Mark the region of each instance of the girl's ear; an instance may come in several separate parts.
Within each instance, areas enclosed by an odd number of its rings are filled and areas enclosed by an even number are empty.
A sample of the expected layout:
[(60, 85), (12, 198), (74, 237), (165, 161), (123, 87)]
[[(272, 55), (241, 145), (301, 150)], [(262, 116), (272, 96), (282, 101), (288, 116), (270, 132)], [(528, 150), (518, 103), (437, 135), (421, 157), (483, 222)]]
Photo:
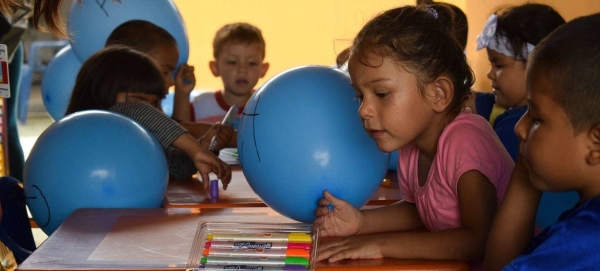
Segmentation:
[(589, 132), (588, 131), (588, 136), (590, 140), (590, 147), (588, 153), (586, 157), (588, 164), (593, 165), (600, 165), (600, 124), (598, 124), (591, 128)]
[(434, 111), (439, 113), (444, 112), (451, 103), (453, 99), (454, 93), (454, 86), (449, 78), (444, 76), (440, 76), (429, 86), (433, 88), (430, 94), (433, 97), (432, 102), (432, 107)]

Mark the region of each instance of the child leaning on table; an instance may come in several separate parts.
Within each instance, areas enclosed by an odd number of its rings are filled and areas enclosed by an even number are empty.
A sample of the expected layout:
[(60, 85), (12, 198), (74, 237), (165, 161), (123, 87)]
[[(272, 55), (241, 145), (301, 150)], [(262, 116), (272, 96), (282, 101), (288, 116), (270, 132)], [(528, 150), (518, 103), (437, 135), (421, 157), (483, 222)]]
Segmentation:
[[(490, 270), (498, 270), (509, 263), (503, 270), (596, 270), (600, 264), (600, 258), (596, 252), (600, 246), (600, 165), (600, 79), (598, 75), (600, 68), (600, 36), (597, 31), (600, 24), (600, 13), (575, 19), (560, 27), (536, 46), (527, 66), (527, 90), (528, 110), (514, 129), (521, 140), (521, 157), (509, 184), (505, 199), (491, 230), (486, 257), (486, 267)], [(533, 238), (536, 210), (541, 191), (577, 191), (581, 200), (570, 210), (563, 213), (558, 221)]]
[[(179, 53), (177, 42), (173, 36), (164, 29), (150, 22), (142, 20), (130, 20), (116, 27), (111, 33), (107, 39), (106, 46), (117, 45), (127, 46), (146, 54), (154, 60), (162, 76), (164, 83), (164, 90), (167, 94), (170, 87), (174, 86), (174, 106), (182, 106), (176, 101), (181, 100), (185, 100), (185, 106), (189, 108), (189, 93), (193, 90), (195, 83), (194, 67), (184, 64), (177, 68)], [(189, 118), (189, 114), (181, 116), (176, 113), (181, 110), (175, 109), (173, 115), (173, 119), (177, 120), (190, 134), (196, 138), (201, 139), (200, 143), (207, 148), (214, 134), (217, 134), (217, 144), (214, 150), (216, 151), (228, 146), (235, 146), (233, 142), (235, 141), (233, 128), (218, 123), (198, 122), (184, 121)]]
[(153, 60), (144, 54), (125, 46), (109, 46), (98, 52), (84, 62), (78, 74), (66, 114), (92, 109), (107, 110), (127, 116), (137, 122), (156, 138), (165, 151), (169, 165), (169, 175), (173, 178), (184, 178), (199, 172), (202, 178), (205, 188), (207, 188), (209, 179), (208, 174), (213, 171), (222, 181), (225, 189), (231, 178), (231, 168), (201, 145), (179, 124), (156, 108), (165, 95), (163, 79)]
[(470, 262), (472, 267), (481, 268), (489, 229), (503, 195), (514, 164), (485, 119), (463, 108), (470, 93), (473, 76), (462, 50), (454, 38), (453, 26), (439, 21), (437, 12), (430, 7), (405, 6), (386, 11), (368, 22), (360, 31), (353, 42), (349, 63), (349, 73), (360, 104), (359, 113), (365, 129), (382, 151), (391, 152), (400, 149), (398, 174), (403, 200), (395, 204), (370, 210), (358, 210), (347, 202), (325, 191), (316, 211), (315, 227), (320, 229), (321, 236), (350, 236), (339, 240), (320, 245), (317, 259), (333, 262), (345, 259), (399, 258), (464, 260)]

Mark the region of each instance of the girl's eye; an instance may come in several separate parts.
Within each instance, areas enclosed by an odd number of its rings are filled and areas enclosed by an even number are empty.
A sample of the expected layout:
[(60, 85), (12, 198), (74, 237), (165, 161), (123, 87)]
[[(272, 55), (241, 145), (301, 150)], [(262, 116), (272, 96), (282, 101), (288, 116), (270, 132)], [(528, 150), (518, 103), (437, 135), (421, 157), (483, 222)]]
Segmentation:
[(354, 100), (358, 100), (360, 104), (361, 102), (362, 104), (363, 99), (363, 96), (361, 95), (357, 95), (359, 94), (355, 95), (355, 96)]
[(238, 62), (234, 61), (227, 61), (226, 64), (230, 65), (234, 65)]
[(376, 94), (375, 93), (376, 97), (383, 98), (387, 97), (389, 94), (389, 92), (385, 92), (383, 93), (377, 93)]

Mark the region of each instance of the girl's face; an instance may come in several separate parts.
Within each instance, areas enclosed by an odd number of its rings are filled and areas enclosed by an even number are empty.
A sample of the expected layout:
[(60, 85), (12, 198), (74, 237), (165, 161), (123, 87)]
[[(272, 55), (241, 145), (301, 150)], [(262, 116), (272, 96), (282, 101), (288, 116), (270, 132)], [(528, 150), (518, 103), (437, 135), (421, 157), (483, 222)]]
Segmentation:
[(120, 102), (146, 102), (157, 108), (159, 108), (160, 102), (161, 101), (157, 95), (142, 93), (121, 92), (117, 94), (117, 103)]
[(354, 56), (349, 61), (349, 71), (353, 87), (360, 102), (359, 114), (363, 122), (364, 127), (367, 132), (376, 142), (380, 150), (387, 152), (394, 151), (411, 142), (417, 143), (421, 140), (427, 140), (430, 136), (429, 129), (436, 125), (432, 125), (434, 112), (427, 96), (427, 89), (431, 86), (425, 86), (425, 98), (418, 87), (416, 77), (407, 71), (392, 59), (374, 54), (368, 54), (365, 58), (370, 62), (365, 65)]
[(497, 104), (503, 107), (509, 108), (513, 108), (525, 105), (527, 104), (526, 95), (526, 62), (505, 55), (493, 50), (486, 48), (491, 67), (486, 76), (491, 80), (493, 91), (495, 95)]
[(582, 176), (580, 172), (586, 172), (582, 167), (586, 166), (586, 154), (589, 148), (589, 143), (586, 139), (588, 131), (576, 133), (563, 107), (556, 103), (551, 96), (554, 88), (550, 81), (545, 79), (543, 75), (532, 76), (527, 96), (529, 103), (528, 110), (515, 127), (515, 131), (521, 140), (521, 153), (529, 172), (530, 180), (533, 186), (541, 190), (559, 192), (557, 191), (577, 190), (584, 198), (587, 193), (594, 191), (585, 180), (587, 176)]

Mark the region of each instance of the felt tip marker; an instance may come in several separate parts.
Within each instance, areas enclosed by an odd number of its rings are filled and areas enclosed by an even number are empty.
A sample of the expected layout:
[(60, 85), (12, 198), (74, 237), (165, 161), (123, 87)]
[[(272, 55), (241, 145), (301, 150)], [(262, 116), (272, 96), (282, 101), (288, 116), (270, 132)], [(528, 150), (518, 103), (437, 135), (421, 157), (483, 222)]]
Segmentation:
[(274, 270), (281, 271), (296, 270), (300, 271), (305, 270), (309, 270), (305, 267), (300, 265), (286, 265), (282, 267), (265, 266), (249, 265), (241, 264), (243, 265), (220, 265), (206, 266), (202, 266), (198, 269), (203, 270), (203, 269), (212, 270), (271, 270), (276, 271)]
[(265, 242), (243, 241), (206, 241), (205, 244), (205, 248), (236, 249), (255, 249), (259, 248), (270, 249), (298, 249), (311, 250), (311, 243), (297, 243), (275, 242)]
[(310, 235), (306, 233), (296, 232), (291, 233), (211, 233), (207, 235), (207, 241), (245, 241), (268, 242), (278, 242), (301, 243), (311, 243), (312, 239)]
[(219, 193), (218, 180), (210, 180), (209, 186), (210, 190), (209, 195), (211, 199), (216, 199), (219, 197)]
[(310, 266), (309, 265), (309, 260), (305, 258), (297, 257), (280, 258), (278, 259), (266, 257), (240, 258), (225, 257), (213, 256), (206, 256), (201, 258), (201, 265), (209, 267), (215, 265), (254, 265), (261, 266), (282, 267), (288, 265), (298, 265), (306, 267)]
[[(226, 125), (230, 126), (233, 122), (234, 116), (238, 114), (239, 108), (234, 103), (229, 109), (221, 122), (222, 125)], [(212, 138), (211, 139), (208, 149), (209, 151), (213, 151), (217, 144), (217, 134), (214, 134)]]
[(278, 250), (258, 248), (256, 249), (229, 249), (209, 248), (203, 250), (203, 256), (211, 256), (234, 257), (261, 257), (276, 258), (299, 257), (309, 259), (310, 257), (309, 251), (302, 249), (296, 249)]

